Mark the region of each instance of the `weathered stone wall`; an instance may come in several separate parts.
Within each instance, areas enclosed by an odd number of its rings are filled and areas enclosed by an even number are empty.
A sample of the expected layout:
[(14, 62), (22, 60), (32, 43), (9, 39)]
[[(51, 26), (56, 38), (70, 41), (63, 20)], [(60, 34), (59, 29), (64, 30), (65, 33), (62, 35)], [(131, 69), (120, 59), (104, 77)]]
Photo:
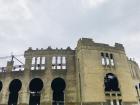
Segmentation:
[[(82, 84), (81, 88), (82, 92), (82, 101), (85, 102), (104, 102), (106, 101), (106, 97), (104, 91), (104, 78), (107, 73), (111, 73), (115, 74), (118, 79), (119, 83), (120, 91), (122, 95), (121, 98), (124, 102), (133, 103), (137, 102), (136, 95), (135, 87), (134, 86), (134, 82), (131, 76), (128, 60), (125, 53), (124, 48), (121, 44), (116, 43), (114, 47), (104, 44), (96, 43), (94, 42), (90, 39), (80, 39), (79, 41), (76, 49), (77, 59), (79, 59), (80, 71), (81, 78)], [(101, 52), (112, 54), (113, 54), (114, 59), (114, 63), (115, 63), (114, 67), (104, 66), (101, 63)]]
[[(28, 105), (29, 103), (29, 98), (30, 94), (29, 85), (31, 80), (35, 78), (39, 78), (43, 81), (44, 85), (44, 86), (41, 92), (41, 104), (43, 105), (43, 104), (45, 105), (50, 103), (51, 105), (52, 99), (52, 91), (51, 84), (54, 78), (60, 77), (64, 79), (66, 84), (66, 88), (64, 92), (65, 94), (65, 101), (69, 103), (69, 102), (74, 103), (77, 101), (76, 92), (76, 78), (75, 59), (75, 51), (72, 50), (68, 48), (69, 49), (63, 50), (64, 49), (57, 50), (59, 49), (52, 50), (54, 49), (40, 50), (34, 50), (30, 49), (25, 52), (25, 57), (26, 61), (25, 66), (25, 70), (23, 71), (11, 71), (11, 68), (7, 67), (7, 72), (1, 72), (0, 75), (0, 80), (1, 80), (3, 84), (3, 88), (0, 94), (1, 98), (0, 99), (0, 104), (4, 104), (6, 105), (8, 103), (9, 91), (9, 86), (10, 82), (14, 79), (18, 79), (21, 80), (22, 84), (22, 87), (20, 91), (19, 92), (19, 96), (18, 103), (20, 104), (24, 104)], [(31, 66), (32, 58), (34, 57), (46, 57), (47, 59), (47, 61), (45, 65), (46, 66), (45, 70), (31, 70)], [(65, 56), (66, 58), (66, 66), (67, 68), (63, 70), (61, 69), (57, 70), (59, 69), (52, 70), (52, 57), (55, 56)]]

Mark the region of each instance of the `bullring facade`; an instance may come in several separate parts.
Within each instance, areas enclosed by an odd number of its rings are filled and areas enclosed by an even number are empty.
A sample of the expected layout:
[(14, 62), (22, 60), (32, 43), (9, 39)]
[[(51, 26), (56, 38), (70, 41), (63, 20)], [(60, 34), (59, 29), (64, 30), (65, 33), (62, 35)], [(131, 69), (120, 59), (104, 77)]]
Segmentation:
[(122, 44), (116, 43), (115, 42), (115, 46), (109, 46), (108, 44), (96, 43), (91, 39), (87, 38), (83, 38), (78, 41), (77, 46), (75, 50), (73, 50), (69, 47), (65, 49), (53, 49), (49, 47), (46, 49), (38, 49), (34, 50), (30, 48), (24, 53), (25, 61), (25, 65), (18, 65), (14, 66), (13, 60), (7, 62), (7, 67), (0, 67), (0, 105), (61, 105), (139, 105), (140, 98), (139, 96), (140, 90), (139, 86), (140, 80), (140, 73), (139, 68), (137, 63), (126, 56), (124, 48)]

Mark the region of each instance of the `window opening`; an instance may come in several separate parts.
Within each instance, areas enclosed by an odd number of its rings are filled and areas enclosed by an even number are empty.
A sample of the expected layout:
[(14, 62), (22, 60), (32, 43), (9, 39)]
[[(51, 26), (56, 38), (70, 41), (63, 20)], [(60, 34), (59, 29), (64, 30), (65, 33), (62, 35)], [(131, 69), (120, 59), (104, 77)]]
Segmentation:
[(45, 68), (45, 62), (46, 58), (44, 57), (42, 57), (41, 60), (41, 70), (44, 70)]
[(9, 96), (8, 105), (17, 105), (18, 101), (18, 98), (19, 94), (18, 94), (22, 86), (22, 84), (20, 80), (19, 79), (15, 79), (10, 83), (9, 88), (9, 93), (10, 91)]
[(52, 58), (52, 69), (56, 69), (56, 62), (57, 64), (56, 58), (54, 55)]
[(29, 85), (30, 94), (29, 105), (40, 105), (41, 91), (43, 87), (43, 81), (39, 78), (35, 78), (32, 80), (31, 81)]
[(109, 56), (107, 52), (106, 55), (106, 65), (109, 65), (110, 64), (109, 60)]
[(110, 73), (108, 73), (104, 79), (105, 87), (105, 91), (119, 91), (118, 83), (118, 79), (117, 78), (114, 74)]
[(0, 83), (0, 92), (1, 92), (3, 85), (1, 80)]
[(101, 52), (101, 64), (104, 66), (109, 66), (110, 67), (115, 65), (114, 61), (113, 54), (105, 53)]
[(115, 100), (113, 100), (113, 105), (117, 105), (117, 101)]
[(119, 101), (119, 105), (122, 105), (122, 100), (120, 99)]
[(101, 53), (101, 57), (103, 57), (101, 59), (102, 65), (105, 65), (105, 60), (104, 53)]
[(32, 63), (31, 70), (34, 70), (35, 68), (36, 60), (34, 56), (32, 59)]
[[(104, 79), (105, 91), (105, 96), (109, 98), (110, 97), (109, 101), (110, 99), (110, 105), (123, 105), (120, 103), (122, 103), (121, 99), (119, 99), (118, 100), (118, 96), (120, 98), (121, 97), (121, 95), (119, 87), (119, 83), (117, 78), (114, 74), (110, 73), (106, 74), (106, 75)], [(112, 98), (111, 97), (113, 97), (113, 101)], [(111, 95), (106, 95), (109, 94)]]
[(53, 80), (51, 86), (51, 87), (53, 91), (53, 99), (52, 104), (55, 105), (64, 105), (64, 91), (66, 87), (65, 81), (61, 78), (57, 78)]
[(61, 56), (58, 56), (57, 59), (57, 69), (61, 69), (61, 60), (62, 62)]
[(31, 70), (44, 70), (45, 68), (45, 62), (46, 58), (44, 57), (33, 57), (32, 59), (32, 63)]
[(52, 69), (66, 69), (66, 57), (64, 56), (53, 56), (52, 59)]
[(110, 54), (110, 58), (111, 66), (114, 66), (114, 63), (113, 54)]

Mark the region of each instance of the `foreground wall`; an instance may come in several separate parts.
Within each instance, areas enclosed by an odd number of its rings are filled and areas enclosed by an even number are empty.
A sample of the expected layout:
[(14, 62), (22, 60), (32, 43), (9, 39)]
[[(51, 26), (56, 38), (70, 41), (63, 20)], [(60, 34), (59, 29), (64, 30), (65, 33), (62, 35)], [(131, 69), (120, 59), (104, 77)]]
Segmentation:
[[(88, 105), (134, 105), (138, 104), (139, 97), (140, 91), (140, 73), (138, 65), (135, 61), (129, 60), (126, 55), (124, 48), (122, 44), (116, 43), (115, 46), (110, 46), (106, 44), (96, 43), (91, 39), (85, 38), (81, 38), (78, 42), (76, 49), (72, 51), (69, 47), (66, 49), (52, 49), (50, 46), (46, 49), (38, 49), (34, 50), (30, 48), (24, 53), (25, 59), (25, 65), (14, 65), (13, 59), (7, 63), (7, 67), (2, 67), (0, 74), (0, 105), (5, 105), (9, 104), (14, 103), (8, 100), (13, 99), (9, 97), (15, 96), (14, 100), (18, 92), (17, 104), (22, 105), (34, 105), (34, 101), (30, 100), (40, 100), (38, 104), (43, 105), (55, 105), (57, 104), (62, 105), (66, 104), (67, 105), (81, 105), (79, 104)], [(107, 82), (112, 80), (115, 79), (116, 84), (112, 84), (113, 88), (108, 87)], [(13, 80), (19, 80), (19, 82), (13, 82)], [(62, 99), (57, 99), (59, 95)], [(21, 83), (21, 88), (20, 85), (20, 81)], [(36, 99), (33, 97), (36, 96)], [(60, 88), (60, 90), (57, 89)]]

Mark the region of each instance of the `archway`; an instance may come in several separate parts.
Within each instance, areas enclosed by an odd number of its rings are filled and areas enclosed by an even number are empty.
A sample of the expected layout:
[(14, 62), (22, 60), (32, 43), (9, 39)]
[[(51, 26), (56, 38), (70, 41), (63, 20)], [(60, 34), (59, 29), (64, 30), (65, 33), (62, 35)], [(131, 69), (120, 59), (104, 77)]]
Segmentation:
[(104, 79), (105, 89), (105, 91), (120, 91), (119, 86), (118, 80), (116, 76), (114, 74), (110, 73), (106, 74), (106, 75)]
[(29, 105), (40, 105), (40, 97), (41, 97), (40, 93), (43, 87), (43, 81), (39, 78), (36, 78), (32, 79), (29, 85), (30, 95)]
[(63, 105), (64, 103), (64, 91), (66, 87), (66, 85), (64, 79), (60, 78), (55, 78), (52, 82), (51, 87), (53, 91), (53, 103), (51, 104), (56, 105)]
[(9, 93), (10, 91), (9, 96), (8, 105), (17, 105), (18, 99), (18, 93), (20, 90), (22, 86), (22, 84), (20, 80), (19, 79), (15, 79), (10, 83), (9, 88)]

